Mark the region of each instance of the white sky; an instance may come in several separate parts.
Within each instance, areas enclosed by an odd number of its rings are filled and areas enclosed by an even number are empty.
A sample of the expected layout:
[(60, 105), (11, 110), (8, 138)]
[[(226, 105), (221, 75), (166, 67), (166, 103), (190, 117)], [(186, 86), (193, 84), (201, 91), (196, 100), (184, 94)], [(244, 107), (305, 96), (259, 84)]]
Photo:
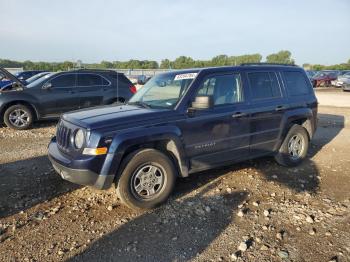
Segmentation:
[(264, 56), (280, 50), (290, 50), (298, 65), (307, 62), (311, 63), (332, 64), (344, 62), (350, 59), (350, 0), (273, 0), (228, 1), (220, 0), (151, 0), (147, 1), (137, 0), (112, 1), (104, 0), (48, 0), (0, 0), (1, 19), (0, 34), (0, 58), (18, 60), (48, 61), (81, 60), (85, 62), (93, 62), (135, 59), (147, 59), (159, 61), (164, 58), (173, 59), (181, 55), (191, 56), (195, 59), (209, 59), (219, 54), (236, 55), (260, 53)]

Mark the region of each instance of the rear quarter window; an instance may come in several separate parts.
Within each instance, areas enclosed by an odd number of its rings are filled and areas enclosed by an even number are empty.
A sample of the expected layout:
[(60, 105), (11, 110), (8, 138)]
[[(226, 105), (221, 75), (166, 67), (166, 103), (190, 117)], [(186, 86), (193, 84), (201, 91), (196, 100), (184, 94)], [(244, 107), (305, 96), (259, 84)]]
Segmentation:
[(305, 76), (302, 72), (292, 71), (286, 71), (283, 73), (286, 84), (287, 91), (290, 96), (297, 96), (306, 95), (310, 93), (310, 87)]
[(123, 74), (117, 73), (119, 74), (110, 74), (109, 76), (114, 79), (118, 81), (119, 83), (120, 84), (125, 85), (127, 87), (131, 86), (132, 84), (130, 80)]

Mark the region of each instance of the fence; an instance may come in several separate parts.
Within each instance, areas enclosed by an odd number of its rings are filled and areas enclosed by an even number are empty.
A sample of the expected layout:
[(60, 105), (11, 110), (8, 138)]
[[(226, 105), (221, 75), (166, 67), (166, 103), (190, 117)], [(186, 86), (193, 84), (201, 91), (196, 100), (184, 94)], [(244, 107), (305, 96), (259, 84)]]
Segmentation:
[[(149, 76), (153, 76), (160, 73), (171, 71), (171, 69), (117, 69), (117, 71), (123, 73), (127, 76), (144, 75)], [(111, 69), (114, 70), (116, 69)]]
[(5, 68), (6, 70), (13, 74), (17, 73), (18, 72), (22, 72), (23, 70), (23, 68)]

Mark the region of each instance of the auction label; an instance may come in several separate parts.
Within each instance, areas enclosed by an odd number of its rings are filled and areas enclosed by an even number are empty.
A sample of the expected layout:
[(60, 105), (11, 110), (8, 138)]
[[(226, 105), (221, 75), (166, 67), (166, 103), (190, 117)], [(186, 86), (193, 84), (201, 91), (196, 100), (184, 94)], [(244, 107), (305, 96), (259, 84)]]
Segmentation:
[(185, 74), (180, 74), (175, 76), (174, 80), (178, 80), (189, 79), (194, 79), (197, 75), (199, 73), (187, 73)]

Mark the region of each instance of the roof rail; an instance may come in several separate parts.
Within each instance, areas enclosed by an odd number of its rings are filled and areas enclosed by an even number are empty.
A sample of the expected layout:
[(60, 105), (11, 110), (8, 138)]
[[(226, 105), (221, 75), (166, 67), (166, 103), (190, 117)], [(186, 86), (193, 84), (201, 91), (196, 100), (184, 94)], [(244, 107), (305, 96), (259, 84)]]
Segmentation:
[(268, 63), (262, 62), (264, 63), (243, 63), (239, 65), (242, 66), (252, 66), (265, 65), (267, 66), (271, 65), (282, 66), (298, 66), (294, 64), (275, 63)]
[(107, 72), (116, 72), (116, 70), (110, 69), (101, 69), (85, 68), (81, 68), (77, 69), (73, 69), (76, 71), (92, 71)]

